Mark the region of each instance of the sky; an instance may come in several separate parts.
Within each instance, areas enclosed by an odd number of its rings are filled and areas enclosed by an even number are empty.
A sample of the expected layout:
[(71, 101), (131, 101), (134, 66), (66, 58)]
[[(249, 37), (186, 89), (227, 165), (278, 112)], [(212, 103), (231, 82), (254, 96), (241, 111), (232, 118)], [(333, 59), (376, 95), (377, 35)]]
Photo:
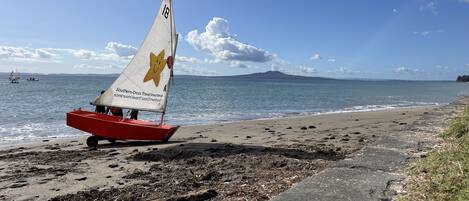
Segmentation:
[[(357, 1), (335, 0), (297, 0), (287, 1), (265, 0), (173, 0), (177, 31), (180, 34), (174, 74), (201, 75), (233, 75), (276, 70), (295, 75), (349, 78), (430, 80), (454, 80), (459, 74), (469, 74), (469, 0), (365, 0)], [(133, 56), (144, 39), (153, 21), (161, 2), (157, 0), (66, 0), (3, 0), (0, 9), (0, 73), (15, 70), (32, 73), (83, 73), (104, 74), (121, 72)]]

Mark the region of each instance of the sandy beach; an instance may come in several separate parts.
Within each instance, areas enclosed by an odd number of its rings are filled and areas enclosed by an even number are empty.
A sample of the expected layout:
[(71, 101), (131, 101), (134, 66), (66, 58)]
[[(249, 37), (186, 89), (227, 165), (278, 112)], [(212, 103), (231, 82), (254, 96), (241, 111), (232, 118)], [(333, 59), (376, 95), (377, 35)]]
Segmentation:
[(265, 120), (248, 121), (233, 123), (182, 127), (168, 143), (120, 142), (113, 144), (102, 141), (97, 149), (89, 149), (84, 142), (86, 137), (74, 139), (52, 139), (28, 144), (7, 146), (0, 151), (0, 200), (7, 200), (203, 200), (209, 198), (216, 200), (269, 200), (287, 190), (296, 183), (323, 170), (364, 147), (388, 135), (411, 131), (416, 124), (436, 133), (448, 117), (462, 110), (464, 100), (459, 100), (449, 105), (436, 107), (425, 107), (350, 113), (331, 114), (305, 117)]

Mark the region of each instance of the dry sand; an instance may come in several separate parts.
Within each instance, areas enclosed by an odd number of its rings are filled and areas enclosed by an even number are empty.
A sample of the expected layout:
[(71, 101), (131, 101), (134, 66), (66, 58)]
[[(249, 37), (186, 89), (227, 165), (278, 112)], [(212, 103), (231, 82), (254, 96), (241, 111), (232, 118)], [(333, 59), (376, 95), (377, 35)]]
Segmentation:
[[(250, 121), (211, 125), (182, 127), (168, 143), (120, 142), (113, 144), (102, 141), (97, 150), (90, 149), (84, 144), (85, 138), (54, 140), (4, 148), (0, 153), (0, 200), (175, 200), (202, 200), (206, 198), (217, 200), (268, 200), (286, 190), (299, 181), (320, 171), (369, 144), (391, 133), (397, 133), (410, 129), (414, 122), (420, 122), (437, 110), (441, 112), (442, 108), (432, 107), (400, 109), (380, 111), (334, 114), (306, 117)], [(454, 113), (456, 109), (444, 109), (445, 114)]]

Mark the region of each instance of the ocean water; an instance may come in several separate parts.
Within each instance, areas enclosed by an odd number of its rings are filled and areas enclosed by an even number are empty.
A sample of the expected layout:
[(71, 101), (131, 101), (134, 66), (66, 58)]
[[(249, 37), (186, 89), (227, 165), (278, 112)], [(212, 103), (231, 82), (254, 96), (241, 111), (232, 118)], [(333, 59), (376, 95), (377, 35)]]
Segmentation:
[[(193, 125), (258, 119), (273, 118), (340, 112), (378, 110), (392, 108), (447, 104), (458, 96), (469, 94), (469, 85), (463, 83), (436, 81), (379, 81), (323, 80), (261, 80), (237, 78), (215, 78), (176, 76), (170, 96), (166, 119), (168, 123), (178, 125)], [(32, 83), (22, 79), (19, 84), (9, 84), (6, 74), (0, 77), (0, 142), (6, 143), (16, 141), (55, 137), (68, 137), (86, 134), (80, 131), (65, 126), (65, 113), (76, 108), (95, 110), (89, 103), (94, 100), (101, 90), (107, 88), (115, 78), (110, 76), (79, 76), (49, 75), (35, 76), (41, 81)], [(139, 117), (149, 120), (159, 119), (159, 115), (152, 113), (143, 113)]]

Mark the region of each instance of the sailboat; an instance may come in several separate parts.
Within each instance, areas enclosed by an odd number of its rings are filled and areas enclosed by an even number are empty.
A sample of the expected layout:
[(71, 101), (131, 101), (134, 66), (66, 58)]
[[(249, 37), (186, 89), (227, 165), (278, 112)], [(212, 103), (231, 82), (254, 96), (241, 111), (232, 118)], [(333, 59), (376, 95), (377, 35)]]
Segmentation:
[(165, 116), (168, 97), (173, 78), (173, 65), (176, 52), (178, 37), (175, 26), (172, 0), (163, 0), (154, 22), (146, 38), (134, 57), (120, 75), (107, 90), (102, 93), (92, 104), (98, 106), (103, 106), (133, 110), (154, 112), (162, 115), (156, 115), (160, 118), (159, 123), (147, 121), (129, 119), (125, 117), (113, 116), (95, 112), (78, 109), (67, 113), (67, 125), (85, 132), (92, 134), (87, 140), (87, 145), (95, 148), (100, 140), (107, 140), (111, 142), (119, 140), (168, 141), (172, 135), (176, 132), (179, 127), (164, 124), (164, 116)]
[(14, 84), (18, 84), (20, 82), (18, 81), (20, 78), (17, 74), (16, 72), (16, 75), (14, 71), (12, 71), (9, 76), (10, 83)]

